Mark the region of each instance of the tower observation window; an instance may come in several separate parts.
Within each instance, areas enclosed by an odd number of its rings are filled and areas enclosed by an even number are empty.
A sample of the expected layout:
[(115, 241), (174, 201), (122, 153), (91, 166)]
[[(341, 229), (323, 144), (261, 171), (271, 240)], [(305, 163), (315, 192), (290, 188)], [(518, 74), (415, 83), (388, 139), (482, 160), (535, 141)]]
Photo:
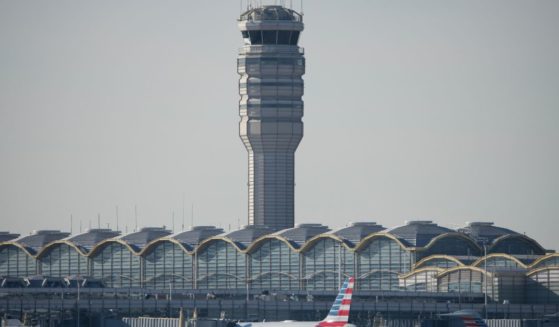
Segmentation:
[(253, 31), (249, 31), (250, 39), (251, 44), (255, 45), (260, 44), (262, 44), (262, 35), (261, 31), (257, 30)]
[(289, 44), (290, 38), (292, 32), (290, 31), (278, 31), (277, 43), (280, 44)]
[(250, 38), (250, 44), (255, 45), (267, 44), (290, 45), (297, 45), (299, 37), (300, 31), (288, 31), (280, 30), (282, 31), (272, 30), (252, 30), (250, 31), (242, 31), (243, 38)]
[(299, 32), (297, 31), (293, 31), (291, 34), (291, 36), (289, 44), (292, 45), (297, 45), (299, 36)]
[(263, 44), (276, 44), (277, 42), (277, 31), (271, 30), (264, 30), (263, 32), (262, 30), (263, 36)]

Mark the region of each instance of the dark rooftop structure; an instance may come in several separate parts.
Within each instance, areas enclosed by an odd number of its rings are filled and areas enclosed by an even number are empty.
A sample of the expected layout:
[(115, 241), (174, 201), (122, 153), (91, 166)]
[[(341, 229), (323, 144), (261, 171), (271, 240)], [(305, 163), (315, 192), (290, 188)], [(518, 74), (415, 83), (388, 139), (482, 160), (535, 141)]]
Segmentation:
[(238, 230), (222, 235), (234, 242), (238, 246), (243, 249), (247, 247), (255, 240), (265, 235), (273, 233), (273, 230), (265, 226), (259, 225), (247, 225)]
[(178, 241), (184, 245), (188, 250), (192, 250), (198, 246), (201, 242), (211, 237), (224, 233), (224, 230), (220, 228), (216, 228), (215, 226), (193, 226), (190, 230), (184, 231), (170, 236), (168, 237)]
[(141, 250), (147, 244), (154, 240), (171, 234), (171, 232), (163, 227), (145, 227), (136, 232), (135, 232), (121, 236), (120, 239), (128, 244), (137, 251)]
[(372, 233), (380, 232), (386, 229), (385, 227), (374, 222), (351, 222), (348, 226), (332, 232), (337, 236), (343, 239), (349, 246), (353, 247), (360, 241)]
[(56, 230), (40, 230), (36, 231), (33, 231), (30, 235), (24, 236), (14, 240), (13, 241), (25, 247), (30, 253), (35, 254), (43, 247), (47, 244), (57, 240), (59, 240), (69, 236), (69, 233)]
[(16, 234), (5, 231), (0, 231), (0, 242), (10, 241), (11, 240), (15, 239), (20, 236), (20, 234)]
[(422, 247), (426, 245), (434, 238), (445, 233), (454, 232), (453, 230), (440, 226), (428, 220), (414, 220), (412, 221), (407, 221), (405, 225), (391, 229), (387, 232), (395, 236), (407, 246)]
[(495, 226), (493, 222), (468, 222), (466, 226), (458, 230), (458, 231), (468, 235), (474, 239), (479, 244), (488, 244), (492, 242), (496, 239), (502, 236), (507, 235), (514, 234), (518, 234), (518, 233), (509, 229)]
[(88, 252), (97, 244), (103, 240), (119, 236), (121, 232), (108, 229), (89, 229), (83, 233), (68, 237), (66, 240), (74, 244), (87, 252)]
[(281, 6), (272, 5), (256, 8), (250, 9), (242, 14), (240, 18), (241, 21), (296, 21), (298, 22), (302, 20), (302, 16), (298, 13), (290, 9)]
[(281, 236), (288, 240), (294, 247), (298, 248), (302, 246), (305, 242), (317, 235), (331, 231), (328, 227), (321, 224), (299, 224), (292, 228), (283, 230), (278, 232), (277, 235)]

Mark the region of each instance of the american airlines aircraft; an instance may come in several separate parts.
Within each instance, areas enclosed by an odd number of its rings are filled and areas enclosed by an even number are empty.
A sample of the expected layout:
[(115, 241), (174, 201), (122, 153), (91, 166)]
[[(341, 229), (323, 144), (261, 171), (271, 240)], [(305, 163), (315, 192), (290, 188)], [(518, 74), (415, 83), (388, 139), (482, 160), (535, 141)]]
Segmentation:
[(317, 322), (295, 321), (265, 322), (249, 323), (243, 322), (239, 322), (237, 326), (244, 327), (357, 327), (354, 325), (348, 323), (349, 315), (354, 284), (354, 278), (352, 277), (345, 281), (340, 290), (337, 297), (328, 314), (324, 320)]
[(462, 323), (464, 327), (487, 327), (487, 325), (478, 313), (472, 310), (460, 310), (455, 312), (446, 314), (439, 314), (439, 316), (444, 317), (448, 317), (452, 319), (458, 319), (458, 321)]

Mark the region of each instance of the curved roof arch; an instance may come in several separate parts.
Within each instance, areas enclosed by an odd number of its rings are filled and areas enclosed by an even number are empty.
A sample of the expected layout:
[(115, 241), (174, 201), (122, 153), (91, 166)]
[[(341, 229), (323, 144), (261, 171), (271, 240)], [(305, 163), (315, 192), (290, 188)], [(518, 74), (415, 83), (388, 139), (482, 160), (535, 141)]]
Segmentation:
[(418, 246), (417, 251), (425, 251), (436, 245), (436, 243), (443, 239), (448, 238), (459, 238), (465, 240), (470, 243), (477, 249), (481, 251), (482, 251), (482, 248), (470, 237), (462, 233), (456, 232), (446, 232), (435, 237), (427, 244), (423, 247), (419, 247)]
[(480, 268), (471, 266), (457, 266), (443, 271), (435, 277), (439, 278), (443, 277), (454, 272), (461, 270), (466, 270), (478, 272), (483, 274), (491, 278), (493, 274)]
[(178, 246), (185, 254), (192, 255), (194, 251), (190, 251), (179, 241), (171, 237), (165, 237), (157, 239), (156, 239), (148, 243), (139, 253), (139, 255), (143, 256), (149, 253), (154, 249), (160, 244), (165, 243), (171, 243)]
[(353, 250), (343, 239), (336, 235), (332, 233), (323, 233), (325, 234), (320, 234), (313, 237), (306, 242), (299, 250), (300, 253), (306, 252), (313, 248), (315, 244), (322, 240), (329, 239), (331, 239), (338, 242), (348, 250), (352, 251)]
[(204, 250), (207, 247), (214, 243), (221, 241), (225, 242), (233, 246), (236, 250), (238, 252), (243, 254), (246, 253), (246, 250), (239, 247), (239, 245), (234, 241), (230, 239), (224, 235), (217, 235), (219, 236), (214, 236), (207, 239), (201, 242), (197, 248), (193, 251), (193, 253), (198, 254)]
[(402, 274), (399, 275), (399, 278), (405, 279), (417, 274), (425, 272), (435, 272), (440, 273), (446, 270), (446, 269), (438, 267), (432, 266), (428, 267), (425, 267), (421, 268)]
[[(424, 264), (432, 260), (443, 259), (454, 262), (459, 266), (464, 266), (465, 264), (458, 259), (452, 256), (440, 254), (434, 254), (436, 255), (431, 255), (422, 259), (414, 264), (414, 269), (426, 268), (428, 267), (420, 267)], [(428, 266), (431, 267), (433, 266)]]
[(493, 253), (491, 254), (486, 255), (488, 256), (478, 258), (478, 259), (471, 264), (472, 265), (470, 266), (482, 268), (481, 267), (484, 261), (494, 258), (504, 258), (513, 261), (523, 268), (527, 268), (527, 265), (522, 262), (512, 255), (500, 253)]
[(536, 267), (543, 262), (544, 262), (553, 258), (559, 258), (559, 253), (552, 253), (548, 254), (539, 258), (533, 262), (529, 265), (527, 266), (530, 268), (534, 268)]
[(266, 242), (273, 240), (277, 240), (286, 244), (293, 252), (298, 253), (299, 249), (294, 246), (290, 241), (281, 235), (275, 234), (269, 234), (271, 235), (266, 235), (262, 236), (254, 241), (251, 245), (246, 248), (246, 253), (252, 253), (256, 251)]
[(357, 252), (369, 245), (371, 242), (378, 238), (387, 238), (394, 241), (404, 250), (408, 251), (412, 251), (413, 249), (414, 248), (409, 248), (404, 245), (399, 238), (393, 235), (389, 232), (384, 232), (372, 233), (359, 242), (357, 245), (354, 249), (355, 252)]
[(88, 255), (87, 251), (86, 251), (74, 243), (66, 239), (62, 239), (64, 240), (57, 240), (50, 243), (45, 246), (37, 253), (36, 258), (39, 259), (43, 258), (45, 256), (52, 250), (57, 246), (66, 245), (76, 250), (79, 254), (83, 256), (87, 256)]
[(136, 251), (129, 243), (121, 239), (117, 238), (112, 238), (114, 239), (109, 239), (101, 241), (101, 242), (94, 246), (88, 254), (88, 256), (92, 257), (94, 256), (108, 246), (115, 243), (120, 244), (127, 248), (131, 253), (137, 256), (141, 255), (140, 254), (140, 251)]
[(489, 251), (496, 247), (501, 243), (511, 239), (521, 239), (533, 245), (536, 249), (540, 251), (541, 252), (537, 254), (545, 255), (546, 251), (538, 242), (531, 238), (525, 235), (521, 234), (508, 234), (499, 237), (495, 239), (489, 247), (488, 250)]
[(31, 253), (29, 249), (23, 245), (17, 242), (13, 241), (6, 241), (8, 242), (4, 242), (0, 243), (0, 249), (2, 249), (4, 247), (13, 246), (18, 248), (22, 250), (29, 256), (33, 258), (36, 258), (36, 255), (32, 253)]
[(530, 276), (541, 272), (544, 271), (559, 270), (559, 267), (556, 267), (550, 266), (548, 267), (544, 267), (532, 270), (526, 273), (526, 276)]

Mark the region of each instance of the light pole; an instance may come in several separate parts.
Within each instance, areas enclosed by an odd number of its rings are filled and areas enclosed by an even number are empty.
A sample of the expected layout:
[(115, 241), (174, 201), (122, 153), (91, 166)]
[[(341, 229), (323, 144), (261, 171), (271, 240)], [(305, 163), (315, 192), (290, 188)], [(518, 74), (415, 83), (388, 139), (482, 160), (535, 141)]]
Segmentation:
[(168, 313), (170, 319), (172, 315), (172, 295), (173, 287), (173, 283), (172, 280), (169, 284), (169, 288), (168, 303)]
[(78, 273), (77, 278), (77, 327), (80, 327), (80, 276)]
[(488, 318), (487, 307), (488, 302), (487, 291), (487, 246), (486, 242), (483, 243), (484, 251), (484, 272), (485, 270), (484, 279), (484, 302), (485, 320), (489, 319)]

